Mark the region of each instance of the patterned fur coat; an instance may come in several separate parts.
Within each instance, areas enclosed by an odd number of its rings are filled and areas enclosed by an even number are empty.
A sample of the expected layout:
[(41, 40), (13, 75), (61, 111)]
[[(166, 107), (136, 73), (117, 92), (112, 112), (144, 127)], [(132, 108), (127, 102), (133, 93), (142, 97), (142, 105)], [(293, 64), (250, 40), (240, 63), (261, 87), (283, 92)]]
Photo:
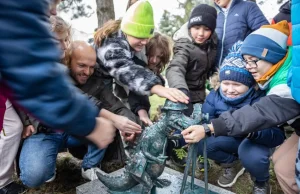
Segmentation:
[(150, 91), (153, 86), (161, 83), (160, 79), (151, 71), (147, 69), (140, 65), (134, 63), (133, 59), (134, 53), (126, 39), (125, 35), (120, 31), (105, 39), (100, 47), (96, 47), (97, 57), (97, 62), (99, 63), (100, 69), (104, 75), (110, 76), (115, 79), (121, 83), (125, 86), (127, 86), (129, 90), (142, 95), (150, 95)]

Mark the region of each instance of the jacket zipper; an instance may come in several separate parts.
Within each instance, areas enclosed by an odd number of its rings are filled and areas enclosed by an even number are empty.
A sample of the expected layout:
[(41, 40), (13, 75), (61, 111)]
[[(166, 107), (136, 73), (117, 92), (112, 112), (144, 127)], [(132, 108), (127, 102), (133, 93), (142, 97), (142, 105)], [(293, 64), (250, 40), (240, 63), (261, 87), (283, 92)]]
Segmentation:
[(223, 12), (225, 19), (223, 27), (224, 30), (223, 31), (221, 46), (221, 52), (219, 60), (218, 68), (220, 68), (223, 56), (223, 52), (224, 50), (223, 46), (224, 42), (226, 29), (227, 17), (229, 13), (229, 9), (226, 15), (224, 12)]

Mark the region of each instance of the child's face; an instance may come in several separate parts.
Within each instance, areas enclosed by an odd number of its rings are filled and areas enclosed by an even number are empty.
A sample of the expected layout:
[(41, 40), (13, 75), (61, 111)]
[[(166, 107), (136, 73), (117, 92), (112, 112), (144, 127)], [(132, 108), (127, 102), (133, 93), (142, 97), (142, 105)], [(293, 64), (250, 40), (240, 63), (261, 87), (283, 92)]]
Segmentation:
[(207, 27), (203, 25), (196, 25), (198, 26), (194, 26), (190, 28), (190, 32), (192, 37), (197, 44), (201, 44), (203, 43), (210, 38), (212, 31)]
[(68, 32), (64, 32), (62, 33), (56, 33), (57, 36), (56, 37), (60, 44), (61, 49), (63, 53), (61, 57), (62, 58), (66, 57), (65, 56), (65, 52), (69, 44), (69, 36)]
[(159, 68), (159, 64), (160, 65), (163, 54), (162, 50), (161, 48), (157, 48), (154, 51), (150, 52), (149, 56), (148, 54), (148, 65), (150, 69), (156, 72)]
[(253, 56), (249, 55), (243, 55), (243, 57), (246, 63), (246, 69), (251, 73), (255, 80), (258, 80), (268, 72), (272, 67), (273, 66), (272, 63), (262, 60), (260, 60), (257, 58)]
[(241, 83), (235, 81), (227, 80), (223, 80), (221, 83), (221, 89), (224, 95), (229, 98), (236, 98), (242, 95), (249, 90), (249, 87)]
[(148, 42), (149, 39), (147, 38), (138, 38), (128, 35), (127, 36), (127, 40), (131, 47), (132, 48), (137, 52), (143, 51), (142, 50)]
[(227, 8), (227, 7), (229, 4), (231, 0), (214, 0), (215, 3), (219, 6), (223, 8)]

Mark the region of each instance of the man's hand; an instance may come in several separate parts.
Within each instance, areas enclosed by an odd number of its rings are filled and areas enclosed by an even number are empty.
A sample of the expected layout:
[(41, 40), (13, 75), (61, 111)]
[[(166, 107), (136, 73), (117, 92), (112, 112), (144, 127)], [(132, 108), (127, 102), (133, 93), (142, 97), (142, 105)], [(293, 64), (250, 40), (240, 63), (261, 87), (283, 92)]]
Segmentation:
[(141, 126), (130, 120), (126, 117), (118, 115), (115, 115), (113, 119), (112, 120), (113, 124), (116, 128), (122, 132), (128, 133), (130, 134), (137, 133), (141, 133), (142, 131)]
[(105, 148), (112, 142), (113, 142), (116, 132), (116, 128), (113, 126), (112, 122), (106, 119), (99, 117), (97, 117), (96, 120), (96, 125), (93, 131), (87, 136), (85, 137), (88, 139), (98, 146), (101, 149)]
[(204, 128), (202, 125), (194, 125), (192, 126), (191, 126), (181, 132), (182, 136), (183, 134), (183, 138), (184, 138), (186, 143), (196, 143), (198, 142), (206, 136)]
[(32, 135), (35, 131), (34, 127), (32, 126), (34, 125), (29, 125), (26, 127), (24, 127), (22, 134), (22, 138), (24, 139)]
[(189, 97), (181, 91), (175, 88), (167, 88), (160, 85), (156, 85), (151, 88), (151, 93), (153, 94), (157, 94), (158, 96), (166, 98), (174, 102), (179, 102), (187, 104), (189, 103)]

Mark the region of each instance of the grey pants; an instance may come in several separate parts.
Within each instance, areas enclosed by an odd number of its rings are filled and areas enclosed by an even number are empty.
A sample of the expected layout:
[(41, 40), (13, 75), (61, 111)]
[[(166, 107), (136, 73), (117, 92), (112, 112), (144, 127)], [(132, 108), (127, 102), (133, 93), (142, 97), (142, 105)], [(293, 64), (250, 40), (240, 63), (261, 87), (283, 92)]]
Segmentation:
[(3, 130), (0, 134), (0, 189), (4, 187), (13, 181), (12, 177), (14, 173), (14, 162), (18, 149), (21, 137), (22, 129), (23, 131), (23, 126), (21, 121), (18, 115), (14, 109), (11, 103), (7, 100), (6, 103), (6, 111), (4, 117), (3, 127), (5, 134), (4, 136)]

